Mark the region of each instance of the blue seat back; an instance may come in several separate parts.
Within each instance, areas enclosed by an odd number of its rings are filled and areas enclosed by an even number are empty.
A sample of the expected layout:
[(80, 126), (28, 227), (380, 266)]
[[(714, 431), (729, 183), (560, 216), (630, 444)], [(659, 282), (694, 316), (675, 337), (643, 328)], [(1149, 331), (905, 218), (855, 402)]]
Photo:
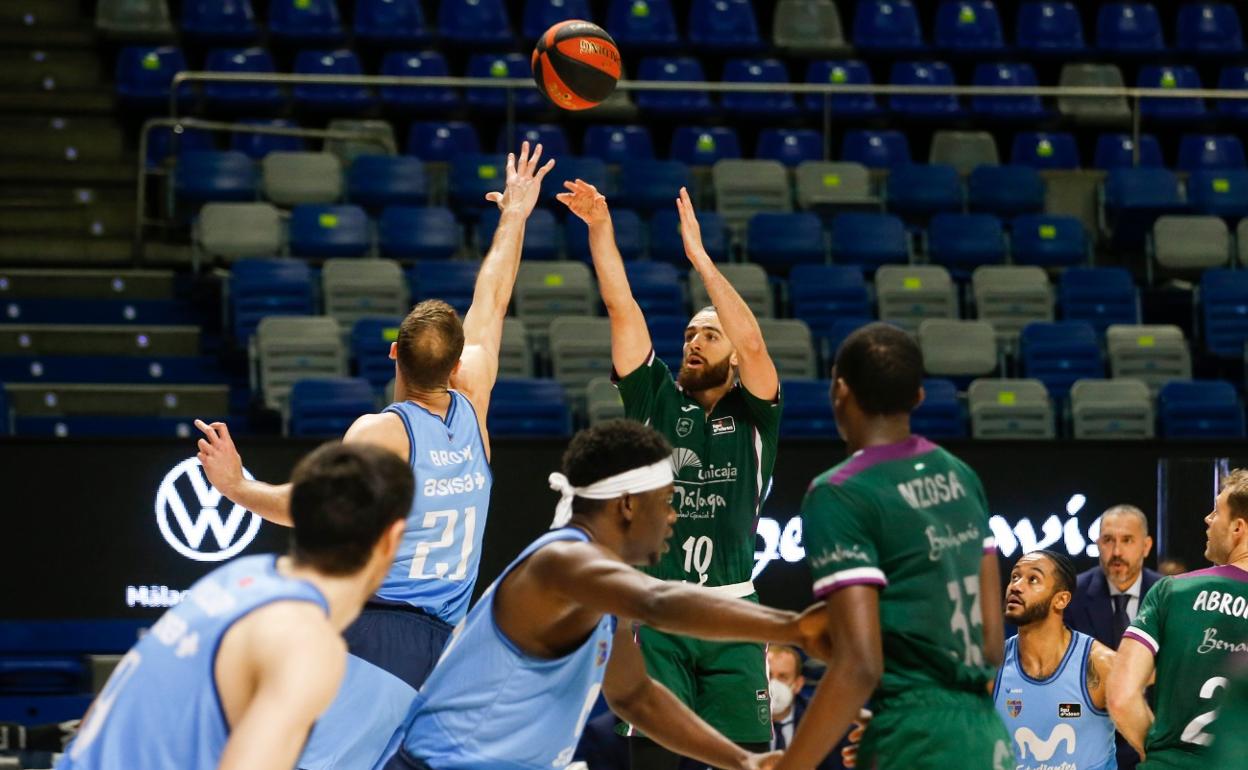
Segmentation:
[[(293, 91), (296, 101), (312, 106), (349, 109), (363, 107), (371, 102), (371, 93), (363, 86), (321, 83), (295, 85)], [(362, 75), (361, 64), (355, 53), (346, 49), (331, 50), (303, 50), (296, 55), (294, 69), (295, 74), (322, 75)]]
[(842, 139), (841, 152), (842, 160), (859, 163), (869, 168), (888, 169), (911, 164), (911, 152), (908, 139), (905, 134), (897, 130), (878, 130), (852, 129), (846, 131)]
[(1200, 381), (1171, 381), (1162, 386), (1157, 399), (1159, 431), (1164, 438), (1243, 438), (1245, 434), (1243, 406), (1233, 385), (1223, 380), (1204, 380)]
[[(704, 90), (686, 91), (643, 91), (638, 93), (635, 99), (637, 105), (644, 110), (681, 113), (704, 113), (710, 111), (712, 106), (709, 94)], [(638, 79), (656, 81), (684, 81), (688, 82), (705, 81), (706, 77), (700, 61), (693, 57), (644, 57), (638, 67)]]
[[(873, 83), (870, 71), (864, 62), (857, 60), (815, 60), (808, 65), (806, 82), (813, 84), (854, 85), (869, 85)], [(869, 116), (879, 114), (880, 108), (875, 96), (869, 94), (839, 94), (828, 97), (833, 114), (840, 117)], [(805, 103), (808, 110), (819, 112), (823, 111), (825, 97), (817, 94), (806, 95)]]
[(420, 0), (355, 0), (354, 24), (355, 36), (361, 40), (412, 43), (425, 43), (432, 37)]
[(259, 180), (259, 173), (254, 161), (242, 153), (234, 151), (192, 151), (185, 153), (178, 159), (175, 174), (175, 189), (179, 198), (192, 203), (200, 203), (208, 201), (250, 201), (256, 198)]
[(961, 180), (955, 167), (945, 164), (915, 164), (895, 167), (891, 172), (886, 187), (886, 205), (889, 210), (906, 215), (925, 216), (941, 212), (961, 211), (963, 200)]
[[(127, 46), (119, 52), (115, 74), (117, 96), (123, 100), (137, 104), (160, 106), (169, 99), (173, 77), (179, 72), (188, 69), (185, 58), (180, 48), (173, 46)], [(183, 87), (189, 96), (189, 84)]]
[(461, 232), (459, 224), (450, 210), (442, 207), (389, 206), (383, 211), (378, 225), (379, 243), (382, 256), (394, 259), (448, 259), (455, 255), (461, 244)]
[(1058, 283), (1058, 309), (1062, 319), (1088, 321), (1102, 336), (1108, 326), (1114, 324), (1140, 324), (1140, 311), (1139, 290), (1135, 285), (1129, 272), (1122, 268), (1096, 268), (1072, 267), (1063, 272)]
[[(448, 63), (443, 55), (436, 51), (407, 52), (401, 51), (391, 51), (383, 58), (381, 75), (416, 78), (429, 77), (444, 77), (450, 74)], [(460, 97), (455, 89), (443, 87), (421, 87), (383, 86), (380, 91), (383, 102), (390, 106), (416, 108), (458, 105)]]
[(686, 314), (676, 315), (678, 308), (669, 308), (661, 314), (646, 314), (646, 321), (656, 355), (674, 371), (678, 369), (683, 359), (684, 335), (690, 316)]
[(523, 37), (529, 40), (537, 40), (554, 24), (570, 19), (592, 20), (592, 16), (588, 0), (526, 0), (523, 11), (522, 28)]
[[(955, 85), (952, 69), (946, 63), (937, 61), (901, 61), (893, 64), (889, 81), (894, 85), (907, 85), (941, 87), (946, 87)], [(895, 112), (909, 115), (935, 117), (957, 115), (961, 110), (957, 96), (949, 94), (934, 94), (932, 95), (894, 95), (889, 98), (890, 108)]]
[(1016, 135), (1012, 144), (1011, 163), (1030, 166), (1039, 169), (1075, 169), (1081, 165), (1080, 155), (1073, 135), (1067, 132), (1021, 132)]
[[(617, 249), (626, 263), (640, 259), (645, 249), (642, 219), (635, 210), (613, 205), (610, 210)], [(588, 238), (588, 228), (582, 220), (575, 216), (565, 216), (564, 241), (568, 258), (590, 263), (591, 259)]]
[[(1135, 143), (1129, 134), (1110, 133), (1098, 136), (1093, 163), (1097, 169), (1111, 169), (1135, 166)], [(1155, 134), (1141, 134), (1139, 140), (1139, 157), (1138, 166), (1142, 167), (1159, 168), (1164, 166), (1160, 145)]]
[(688, 20), (688, 36), (691, 43), (702, 48), (722, 50), (726, 49), (739, 50), (759, 47), (760, 41), (758, 26), (750, 0), (692, 0)]
[(911, 428), (913, 433), (936, 439), (955, 439), (967, 437), (967, 424), (966, 411), (959, 399), (956, 385), (952, 380), (938, 378), (925, 378), (922, 382), (926, 399), (911, 414)]
[(792, 129), (764, 128), (759, 133), (755, 154), (755, 158), (775, 160), (792, 168), (803, 162), (823, 159), (823, 139), (821, 134), (813, 129)]
[(353, 205), (300, 204), (291, 211), (289, 243), (291, 254), (297, 257), (322, 258), (363, 256), (369, 251), (371, 243), (370, 225), (367, 214), (361, 207)]
[(902, 52), (918, 51), (924, 47), (921, 27), (917, 11), (910, 0), (861, 0), (857, 5), (853, 28), (853, 42), (855, 47), (863, 51)]
[(488, 426), (491, 435), (504, 436), (568, 436), (571, 432), (571, 416), (562, 386), (556, 380), (542, 379), (499, 379), (492, 390)]
[(215, 150), (215, 141), (212, 133), (202, 129), (184, 128), (179, 132), (174, 132), (172, 128), (165, 126), (155, 126), (148, 133), (146, 164), (150, 168), (158, 168), (171, 158), (176, 158), (188, 152)]
[(626, 46), (632, 45), (640, 47), (670, 46), (680, 42), (677, 27), (670, 0), (610, 0), (607, 12), (607, 27), (618, 44)]
[(1005, 46), (1000, 17), (992, 0), (945, 0), (938, 8), (936, 19), (935, 42), (939, 48), (959, 52), (987, 52), (1004, 50)]
[(1248, 170), (1238, 169), (1200, 169), (1192, 172), (1187, 182), (1187, 192), (1189, 200), (1195, 213), (1237, 219), (1248, 215)]
[(836, 324), (845, 319), (869, 319), (873, 314), (869, 293), (861, 267), (848, 265), (819, 265), (803, 264), (794, 266), (789, 275), (789, 296), (793, 316), (804, 321), (817, 341), (825, 360), (836, 351), (830, 347), (830, 340), (836, 332)]
[(379, 209), (392, 204), (405, 205), (424, 205), (428, 196), (428, 183), (424, 165), (421, 160), (410, 156), (360, 155), (353, 160), (347, 174), (347, 194), (350, 202), (372, 209)]
[(1209, 55), (1225, 55), (1243, 52), (1244, 43), (1240, 19), (1232, 3), (1221, 2), (1184, 3), (1179, 6), (1177, 15), (1176, 48), (1182, 52)]
[(558, 166), (572, 159), (569, 142), (562, 126), (548, 123), (537, 124), (531, 123), (516, 123), (514, 134), (509, 135), (505, 126), (499, 130), (495, 151), (501, 153), (515, 152), (518, 156), (523, 141), (529, 141), (532, 150), (538, 143), (542, 144), (544, 157), (558, 159)]
[(861, 212), (846, 212), (835, 215), (831, 224), (830, 251), (834, 263), (857, 265), (872, 271), (883, 264), (906, 264), (910, 258), (909, 238), (902, 220), (891, 214)]
[[(227, 109), (278, 107), (282, 101), (281, 91), (276, 84), (207, 82), (203, 84), (203, 92), (209, 102)], [(214, 49), (207, 54), (204, 70), (216, 72), (249, 73), (272, 73), (276, 71), (272, 57), (267, 50), (258, 47)]]
[[(565, 182), (580, 179), (592, 185), (597, 189), (609, 193), (609, 179), (607, 166), (603, 161), (592, 157), (558, 156), (558, 161), (543, 183), (543, 196), (547, 205), (562, 213), (567, 209), (555, 199), (557, 195), (566, 191)], [(552, 155), (542, 157), (557, 157)]]
[(350, 337), (350, 350), (357, 375), (368, 382), (374, 391), (381, 391), (395, 375), (395, 362), (388, 357), (391, 344), (397, 341), (399, 327), (403, 319), (399, 317), (360, 318), (353, 325)]
[(792, 213), (765, 212), (753, 215), (747, 223), (746, 253), (750, 261), (757, 263), (770, 270), (784, 272), (795, 265), (804, 264), (823, 264), (826, 260), (825, 239), (821, 221), (818, 216), (810, 212)]
[(1178, 169), (1190, 172), (1205, 169), (1242, 169), (1246, 167), (1244, 148), (1239, 138), (1232, 134), (1212, 135), (1190, 134), (1182, 137), (1179, 150)]
[(828, 439), (837, 437), (837, 428), (830, 401), (831, 380), (786, 379), (784, 383), (784, 410), (780, 427), (780, 435), (787, 438), (817, 438)]
[(299, 43), (314, 44), (342, 40), (343, 31), (336, 0), (270, 0), (268, 21), (270, 33), (277, 38)]
[(295, 259), (244, 259), (236, 262), (231, 266), (230, 291), (232, 330), (236, 341), (244, 346), (262, 317), (277, 315), (309, 315), (315, 313), (311, 272), (307, 264)]
[(1032, 265), (1047, 267), (1070, 267), (1087, 262), (1089, 254), (1088, 235), (1081, 220), (1074, 216), (1058, 215), (1031, 214), (1018, 217), (1013, 221), (1011, 232), (1012, 257), (1015, 264)]
[[(1011, 120), (1033, 119), (1048, 114), (1039, 96), (1015, 96), (977, 96), (972, 98), (972, 109), (976, 113), (1000, 119)], [(974, 85), (1001, 88), (1021, 88), (1037, 86), (1037, 77), (1031, 65), (1026, 63), (981, 63), (976, 66), (973, 78)]]
[(945, 213), (935, 215), (930, 222), (928, 233), (928, 253), (932, 263), (953, 268), (970, 268), (983, 265), (1004, 263), (1006, 254), (1004, 230), (1000, 218), (989, 214), (954, 214)]
[(1177, 178), (1170, 170), (1163, 168), (1110, 168), (1105, 184), (1105, 205), (1107, 210), (1140, 209), (1168, 209), (1182, 206), (1183, 202)]
[(1248, 336), (1248, 272), (1240, 270), (1208, 269), (1201, 276), (1199, 299), (1205, 346), (1215, 356), (1230, 359), (1242, 359)]
[[(777, 89), (766, 93), (744, 92), (725, 92), (720, 99), (725, 110), (750, 113), (781, 114), (796, 112), (796, 103), (792, 95), (784, 90)], [(750, 59), (734, 58), (728, 60), (724, 65), (723, 81), (762, 84), (770, 83), (781, 84), (789, 83), (788, 73), (783, 63), (777, 59)]]
[(491, 155), (463, 153), (452, 156), (449, 178), (449, 194), (452, 205), (468, 209), (480, 209), (490, 205), (484, 198), (487, 193), (496, 191), (502, 192), (505, 182), (505, 156), (495, 154)]
[[(531, 260), (551, 260), (559, 258), (560, 254), (559, 226), (550, 210), (538, 208), (533, 210), (526, 222), (524, 231), (523, 252), (525, 258)], [(501, 212), (494, 206), (483, 211), (476, 227), (476, 239), (478, 251), (483, 254), (487, 253), (491, 245), (501, 217)]]
[(504, 0), (440, 0), (438, 16), (439, 32), (444, 40), (455, 43), (484, 44), (494, 44), (510, 42), (512, 36), (509, 15)]
[(714, 127), (703, 127), (682, 125), (675, 128), (671, 141), (669, 154), (672, 159), (693, 166), (710, 166), (722, 159), (736, 159), (742, 156), (739, 136), (734, 128), (724, 126)]
[[(1200, 76), (1194, 67), (1186, 65), (1147, 65), (1141, 68), (1137, 80), (1137, 87), (1155, 89), (1202, 89)], [(1203, 99), (1186, 97), (1172, 98), (1141, 98), (1140, 107), (1142, 115), (1158, 119), (1179, 120), (1183, 119), (1192, 120), (1202, 117), (1207, 112)]]
[[(489, 54), (479, 53), (469, 56), (467, 71), (469, 77), (484, 78), (488, 77), (497, 78), (526, 79), (533, 77), (529, 58), (517, 53), (499, 54)], [(508, 97), (506, 90), (495, 88), (468, 88), (465, 96), (469, 106), (500, 110), (506, 109)], [(536, 88), (523, 88), (512, 91), (515, 107), (521, 110), (534, 110), (545, 105), (544, 98)]]
[(670, 263), (647, 261), (631, 261), (624, 264), (628, 281), (634, 297), (645, 314), (666, 314), (680, 311), (686, 306), (681, 284), (681, 276), (677, 268)]
[(1129, 3), (1118, 2), (1101, 4), (1097, 19), (1097, 47), (1110, 52), (1133, 54), (1159, 52), (1165, 48), (1160, 20), (1156, 7), (1149, 3), (1133, 2)]
[(313, 378), (297, 380), (290, 391), (289, 411), (289, 436), (337, 437), (342, 435), (360, 415), (373, 412), (376, 407), (373, 389), (370, 383), (363, 378), (345, 377)]
[(1060, 2), (1031, 0), (1020, 4), (1016, 19), (1016, 45), (1023, 51), (1057, 55), (1083, 52), (1086, 46), (1082, 19), (1075, 3), (1068, 0)]
[(624, 166), (636, 160), (654, 159), (654, 147), (649, 128), (643, 125), (618, 125), (596, 124), (587, 127), (584, 134), (583, 149), (584, 155), (597, 158), (609, 164)]
[[(685, 254), (680, 231), (678, 215), (674, 207), (658, 209), (652, 217), (650, 223), (650, 259), (669, 262), (683, 267), (688, 265), (688, 259)], [(726, 224), (721, 216), (714, 212), (701, 210), (696, 213), (703, 239), (703, 244), (710, 256), (717, 260), (726, 258), (728, 251), (728, 233)]]
[(1063, 321), (1051, 323), (1037, 322), (1026, 325), (1020, 335), (1020, 359), (1023, 377), (1038, 379), (1045, 384), (1051, 396), (1058, 399), (1064, 399), (1075, 382), (1081, 379), (1097, 379), (1105, 376), (1102, 351), (1096, 330), (1090, 323), (1079, 321)]
[[(1238, 66), (1228, 66), (1221, 70), (1218, 83), (1218, 88), (1224, 90), (1248, 90), (1248, 67)], [(1220, 114), (1242, 120), (1248, 117), (1248, 100), (1218, 100), (1217, 109)]]
[(190, 36), (206, 40), (247, 40), (253, 38), (257, 32), (253, 9), (250, 0), (188, 0), (182, 4), (180, 25), (183, 32)]
[(1000, 166), (982, 165), (973, 169), (968, 179), (968, 203), (971, 211), (991, 213), (1006, 217), (1042, 211), (1045, 200), (1045, 184), (1039, 173), (1034, 168), (1023, 165), (1004, 165)]
[(428, 162), (446, 162), (461, 154), (480, 154), (481, 148), (476, 131), (471, 124), (461, 121), (417, 121), (410, 126), (406, 145), (407, 154), (416, 156)]
[[(306, 145), (302, 137), (283, 135), (255, 133), (236, 131), (231, 134), (230, 149), (241, 152), (258, 161), (271, 152), (290, 152), (305, 151)], [(245, 119), (238, 121), (243, 124), (293, 128), (298, 125), (286, 119)]]
[(637, 160), (621, 167), (616, 198), (624, 205), (645, 213), (671, 208), (680, 188), (690, 186), (692, 177), (688, 166), (679, 160)]
[(462, 318), (471, 304), (477, 274), (480, 266), (480, 262), (472, 261), (447, 260), (449, 261), (419, 261), (406, 272), (411, 295), (416, 301), (432, 298), (442, 299), (455, 308)]

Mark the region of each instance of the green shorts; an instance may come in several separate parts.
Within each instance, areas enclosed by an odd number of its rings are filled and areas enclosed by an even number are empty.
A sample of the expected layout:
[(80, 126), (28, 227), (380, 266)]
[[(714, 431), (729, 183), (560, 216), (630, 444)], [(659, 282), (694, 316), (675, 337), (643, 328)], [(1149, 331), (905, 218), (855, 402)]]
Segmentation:
[(649, 675), (672, 691), (675, 696), (728, 739), (737, 743), (768, 743), (771, 738), (770, 704), (764, 644), (713, 642), (672, 635), (642, 626), (637, 636)]
[[(1208, 751), (1192, 751), (1181, 749), (1160, 749), (1153, 752), (1147, 752), (1147, 759), (1139, 764), (1138, 770), (1200, 770), (1204, 768), (1229, 768), (1237, 765), (1233, 763), (1227, 764), (1221, 764), (1215, 761), (1215, 756)], [(1219, 747), (1224, 738), (1220, 736), (1214, 738), (1213, 747)], [(1241, 756), (1237, 761), (1243, 761)]]
[(953, 768), (972, 768), (987, 770), (1015, 770), (1016, 759), (1008, 733), (988, 696), (952, 691), (925, 689), (898, 696), (881, 705), (870, 724), (860, 744), (858, 766), (878, 770), (949, 770)]

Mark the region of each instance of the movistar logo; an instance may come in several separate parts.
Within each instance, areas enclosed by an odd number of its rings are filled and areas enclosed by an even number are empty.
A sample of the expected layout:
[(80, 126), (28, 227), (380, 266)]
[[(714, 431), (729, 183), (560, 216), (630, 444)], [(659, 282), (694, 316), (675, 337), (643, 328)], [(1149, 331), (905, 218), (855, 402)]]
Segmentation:
[(1019, 747), (1021, 756), (1024, 760), (1029, 755), (1037, 761), (1045, 762), (1051, 759), (1057, 752), (1058, 748), (1064, 744), (1066, 755), (1074, 755), (1076, 748), (1076, 732), (1073, 726), (1066, 723), (1055, 725), (1047, 740), (1042, 740), (1029, 727), (1020, 727), (1014, 734), (1015, 740)]

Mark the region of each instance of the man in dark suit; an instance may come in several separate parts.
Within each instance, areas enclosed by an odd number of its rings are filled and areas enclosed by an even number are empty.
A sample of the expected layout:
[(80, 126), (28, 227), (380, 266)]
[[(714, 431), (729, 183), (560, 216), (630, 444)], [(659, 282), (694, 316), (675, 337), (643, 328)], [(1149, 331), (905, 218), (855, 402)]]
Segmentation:
[[(1144, 597), (1161, 576), (1143, 565), (1152, 550), (1153, 540), (1149, 535), (1147, 518), (1140, 509), (1130, 505), (1117, 505), (1106, 510), (1102, 517), (1098, 543), (1100, 566), (1079, 574), (1073, 599), (1065, 611), (1065, 620), (1068, 626), (1091, 636), (1112, 649), (1117, 649), (1124, 631), (1137, 614)], [(1139, 762), (1138, 754), (1119, 736), (1118, 741), (1118, 770), (1133, 770)]]
[[(787, 747), (803, 717), (807, 707), (807, 699), (801, 694), (806, 682), (804, 675), (801, 655), (795, 648), (781, 645), (773, 645), (768, 648), (767, 658), (770, 681), (771, 706), (773, 734), (771, 748), (782, 750)], [(843, 770), (840, 748), (834, 750), (817, 766), (817, 770)]]

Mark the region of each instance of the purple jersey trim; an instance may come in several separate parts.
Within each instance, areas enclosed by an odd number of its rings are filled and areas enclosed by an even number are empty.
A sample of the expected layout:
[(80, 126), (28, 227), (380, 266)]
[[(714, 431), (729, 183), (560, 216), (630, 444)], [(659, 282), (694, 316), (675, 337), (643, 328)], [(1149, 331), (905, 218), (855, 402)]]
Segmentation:
[(1158, 653), (1158, 648), (1152, 640), (1137, 630), (1129, 627), (1124, 633), (1124, 638), (1130, 638), (1147, 647), (1154, 656)]
[(834, 592), (853, 585), (870, 585), (883, 588), (888, 585), (887, 580), (878, 578), (864, 577), (835, 582), (813, 592), (816, 599), (821, 599)]
[(868, 447), (856, 453), (828, 479), (828, 483), (838, 487), (850, 478), (879, 464), (913, 457), (933, 451), (938, 446), (921, 436), (913, 435), (904, 441), (893, 444)]
[(1221, 577), (1243, 582), (1248, 583), (1248, 572), (1240, 568), (1233, 565), (1221, 565), (1194, 571), (1175, 576), (1175, 579), (1182, 579), (1196, 577)]

